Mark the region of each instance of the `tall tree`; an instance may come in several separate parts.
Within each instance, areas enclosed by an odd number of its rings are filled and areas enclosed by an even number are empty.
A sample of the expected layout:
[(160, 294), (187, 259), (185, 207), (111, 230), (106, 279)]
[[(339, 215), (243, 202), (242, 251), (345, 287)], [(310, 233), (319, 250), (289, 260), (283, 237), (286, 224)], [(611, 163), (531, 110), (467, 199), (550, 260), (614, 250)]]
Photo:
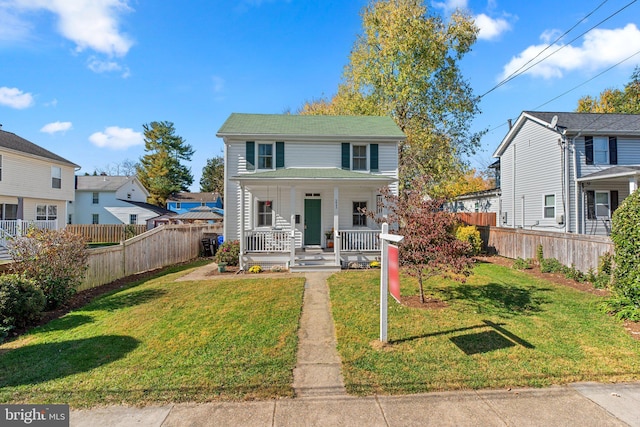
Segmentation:
[(319, 99), (308, 102), (299, 109), (299, 114), (387, 115), (392, 117), (407, 136), (407, 141), (399, 148), (400, 188), (408, 186), (416, 176), (429, 176), (436, 181), (448, 179), (452, 173), (459, 174), (463, 169), (461, 165), (464, 155), (472, 154), (478, 146), (482, 133), (470, 133), (470, 121), (479, 111), (477, 98), (459, 68), (459, 62), (475, 42), (478, 30), (471, 17), (459, 12), (454, 13), (446, 23), (440, 16), (431, 15), (421, 0), (377, 0), (367, 4), (362, 13), (363, 33), (357, 38), (336, 94), (330, 99)]
[(166, 200), (172, 193), (180, 191), (187, 191), (193, 182), (193, 177), (189, 168), (180, 162), (191, 160), (194, 150), (183, 138), (175, 134), (175, 128), (172, 122), (162, 121), (143, 125), (145, 148), (146, 154), (140, 159), (140, 163), (136, 168), (138, 177), (150, 193), (148, 202), (160, 206), (166, 206)]
[(640, 114), (640, 67), (636, 66), (630, 80), (625, 86), (623, 90), (607, 88), (596, 98), (587, 95), (579, 99), (578, 103), (577, 112), (598, 113), (617, 113)]
[(200, 180), (200, 192), (218, 192), (223, 198), (224, 188), (224, 158), (221, 156), (217, 156), (206, 160), (207, 162), (202, 171), (202, 176)]

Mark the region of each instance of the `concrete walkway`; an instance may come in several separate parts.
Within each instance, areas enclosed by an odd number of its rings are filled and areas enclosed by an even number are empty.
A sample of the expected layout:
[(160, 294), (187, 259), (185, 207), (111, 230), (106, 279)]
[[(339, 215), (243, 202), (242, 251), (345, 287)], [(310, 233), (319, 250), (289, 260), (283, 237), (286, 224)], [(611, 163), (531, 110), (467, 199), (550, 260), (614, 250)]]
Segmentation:
[[(294, 372), (294, 387), (296, 398), (260, 401), (165, 405), (138, 408), (119, 406), (70, 411), (70, 426), (105, 427), (238, 426), (433, 426), (555, 426), (579, 427), (626, 426), (640, 427), (640, 383), (616, 384), (583, 383), (539, 389), (489, 390), (435, 393), (401, 396), (377, 396), (358, 398), (346, 395), (341, 374), (341, 362), (336, 350), (336, 343), (325, 273), (307, 273), (299, 336), (298, 362)], [(197, 280), (213, 267), (205, 266), (200, 272), (191, 274), (187, 280)]]

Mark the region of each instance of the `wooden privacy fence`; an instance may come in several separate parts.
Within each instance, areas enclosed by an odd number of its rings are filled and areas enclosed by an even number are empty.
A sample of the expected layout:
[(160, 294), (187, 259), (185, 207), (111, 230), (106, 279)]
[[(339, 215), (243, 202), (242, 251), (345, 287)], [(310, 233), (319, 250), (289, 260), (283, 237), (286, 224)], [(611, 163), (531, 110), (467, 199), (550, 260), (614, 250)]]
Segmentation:
[(563, 264), (569, 266), (573, 265), (577, 269), (586, 273), (590, 268), (597, 270), (600, 256), (607, 252), (614, 253), (614, 247), (610, 237), (575, 234), (537, 231), (498, 227), (478, 227), (487, 252), (514, 259), (519, 258), (536, 258), (538, 245), (542, 245), (544, 258), (555, 258)]
[(86, 238), (88, 242), (103, 243), (115, 243), (120, 242), (143, 233), (147, 230), (147, 226), (143, 224), (68, 224), (65, 229), (75, 234), (78, 234)]
[(468, 225), (485, 226), (496, 226), (496, 213), (489, 213), (471, 212), (473, 213), (465, 212), (458, 212), (454, 214), (463, 222)]
[(218, 232), (219, 228), (212, 225), (204, 224), (200, 225), (166, 225), (156, 228), (125, 241), (118, 245), (92, 249), (89, 250), (88, 269), (82, 284), (77, 290), (84, 290), (96, 287), (124, 277), (195, 259), (200, 254), (202, 238), (206, 235)]

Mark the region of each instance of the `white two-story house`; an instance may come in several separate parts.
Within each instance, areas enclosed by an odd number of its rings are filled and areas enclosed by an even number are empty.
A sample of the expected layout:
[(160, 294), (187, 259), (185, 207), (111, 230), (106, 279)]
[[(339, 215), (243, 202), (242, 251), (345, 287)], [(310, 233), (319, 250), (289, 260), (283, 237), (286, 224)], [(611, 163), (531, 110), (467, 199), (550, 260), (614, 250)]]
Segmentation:
[(225, 182), (224, 239), (240, 241), (242, 269), (252, 265), (287, 265), (293, 269), (303, 266), (325, 265), (336, 268), (373, 259), (379, 254), (378, 240), (379, 226), (362, 211), (375, 211), (381, 196), (379, 190), (387, 185), (397, 193), (398, 165), (398, 144), (406, 137), (390, 117), (318, 116), (241, 114), (233, 113), (218, 131), (217, 136), (223, 138), (225, 146)]
[(612, 213), (623, 199), (637, 189), (640, 176), (640, 115), (550, 112), (525, 111), (520, 115), (498, 147), (494, 154), (500, 161), (501, 190), (498, 220), (498, 226), (597, 235), (606, 235), (610, 234)]
[(23, 222), (42, 228), (58, 229), (65, 227), (68, 203), (74, 201), (74, 173), (79, 166), (11, 132), (0, 130), (0, 244), (10, 235), (15, 235)]
[(76, 176), (76, 199), (69, 210), (68, 224), (131, 224), (144, 225), (149, 220), (158, 216), (173, 212), (157, 206), (146, 203), (149, 192), (135, 176), (102, 176)]

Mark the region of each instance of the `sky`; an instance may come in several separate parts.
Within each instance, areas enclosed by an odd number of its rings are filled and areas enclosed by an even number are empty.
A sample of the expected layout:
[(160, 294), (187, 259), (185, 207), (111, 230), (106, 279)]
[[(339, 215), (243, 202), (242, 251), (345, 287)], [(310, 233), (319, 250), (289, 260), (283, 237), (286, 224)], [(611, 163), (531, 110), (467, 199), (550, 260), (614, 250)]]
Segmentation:
[[(156, 121), (173, 122), (176, 133), (196, 150), (189, 165), (195, 179), (190, 191), (197, 191), (205, 160), (222, 154), (223, 142), (214, 135), (231, 113), (293, 113), (306, 102), (335, 94), (356, 36), (362, 32), (360, 12), (368, 0), (0, 0), (0, 123), (2, 127), (81, 166), (78, 175), (107, 169), (116, 174), (118, 165), (144, 156), (143, 125)], [(526, 1), (486, 0), (425, 0), (430, 12), (447, 19), (457, 7), (472, 16), (480, 30), (477, 42), (460, 63), (463, 75), (480, 98), (480, 113), (471, 124), (471, 131), (487, 130), (478, 153), (467, 159), (472, 167), (483, 168), (492, 162), (492, 154), (508, 131), (507, 120), (517, 118), (523, 110), (574, 111), (581, 96), (596, 96), (606, 88), (623, 88), (640, 60), (640, 3), (636, 0), (548, 0)], [(504, 79), (520, 69), (525, 72), (500, 85)]]

